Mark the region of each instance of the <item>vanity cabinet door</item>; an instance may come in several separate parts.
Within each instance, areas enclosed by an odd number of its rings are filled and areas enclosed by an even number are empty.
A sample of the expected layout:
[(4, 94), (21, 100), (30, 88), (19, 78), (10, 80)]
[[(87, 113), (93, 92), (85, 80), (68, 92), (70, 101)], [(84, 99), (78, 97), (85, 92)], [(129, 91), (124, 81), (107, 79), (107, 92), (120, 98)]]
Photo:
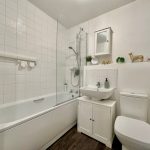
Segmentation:
[(81, 132), (86, 133), (84, 134), (91, 135), (92, 133), (92, 104), (87, 102), (79, 101), (78, 114), (78, 131)]
[(106, 142), (108, 139), (110, 131), (110, 108), (105, 106), (93, 104), (93, 136), (98, 140), (102, 142)]

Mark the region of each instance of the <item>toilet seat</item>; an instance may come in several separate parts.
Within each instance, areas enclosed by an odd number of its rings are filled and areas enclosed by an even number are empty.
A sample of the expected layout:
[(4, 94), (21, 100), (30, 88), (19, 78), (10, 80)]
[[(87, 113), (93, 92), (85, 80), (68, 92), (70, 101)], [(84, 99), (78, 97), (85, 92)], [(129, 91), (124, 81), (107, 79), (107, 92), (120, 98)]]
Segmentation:
[(118, 116), (115, 122), (115, 132), (121, 136), (123, 136), (129, 139), (130, 140), (134, 141), (135, 143), (140, 142), (142, 144), (147, 144), (148, 148), (150, 145), (150, 125), (147, 123), (146, 122), (134, 119), (122, 116)]

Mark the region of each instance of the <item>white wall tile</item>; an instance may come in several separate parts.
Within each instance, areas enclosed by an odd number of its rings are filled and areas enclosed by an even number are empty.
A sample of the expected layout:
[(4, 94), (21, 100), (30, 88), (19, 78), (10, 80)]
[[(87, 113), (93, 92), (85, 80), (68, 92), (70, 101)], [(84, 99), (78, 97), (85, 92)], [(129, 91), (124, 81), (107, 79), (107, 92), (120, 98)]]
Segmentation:
[(96, 86), (97, 82), (101, 81), (100, 80), (100, 74), (99, 70), (91, 70), (93, 71), (89, 70), (87, 71), (86, 72), (86, 78), (85, 82), (86, 80), (86, 85), (89, 85)]
[(1, 14), (0, 15), (0, 24), (6, 25), (5, 24), (5, 15)]
[(0, 4), (3, 5), (5, 5), (5, 0), (0, 0)]
[(35, 69), (28, 69), (18, 70), (18, 65), (10, 60), (5, 60), (4, 62), (0, 62), (0, 104), (7, 103), (37, 96), (39, 96), (42, 94), (48, 94), (56, 91), (56, 40), (57, 22), (53, 19), (48, 16), (29, 2), (30, 1), (24, 0), (0, 0), (0, 51), (15, 53), (36, 57), (38, 58), (38, 63)]
[(110, 84), (110, 87), (112, 87), (116, 88), (117, 86), (117, 82), (118, 78), (117, 73), (118, 75), (117, 69), (90, 69), (86, 71), (85, 80), (83, 81), (85, 81), (84, 85), (88, 86), (89, 85), (96, 86), (97, 82), (100, 82), (102, 88), (103, 86), (104, 88), (104, 84), (106, 79), (107, 78)]
[(1, 3), (0, 1), (0, 13), (1, 15), (5, 15), (5, 3)]
[(5, 26), (0, 24), (0, 45), (4, 45), (5, 33)]

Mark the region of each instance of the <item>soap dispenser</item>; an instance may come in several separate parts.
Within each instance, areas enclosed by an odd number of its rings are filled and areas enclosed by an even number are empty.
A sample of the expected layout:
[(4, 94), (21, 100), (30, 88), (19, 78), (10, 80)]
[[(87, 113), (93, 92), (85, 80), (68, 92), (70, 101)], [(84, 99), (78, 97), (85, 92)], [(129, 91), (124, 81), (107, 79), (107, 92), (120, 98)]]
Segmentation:
[(104, 87), (108, 89), (109, 87), (110, 89), (110, 85), (108, 79), (106, 78), (105, 80)]

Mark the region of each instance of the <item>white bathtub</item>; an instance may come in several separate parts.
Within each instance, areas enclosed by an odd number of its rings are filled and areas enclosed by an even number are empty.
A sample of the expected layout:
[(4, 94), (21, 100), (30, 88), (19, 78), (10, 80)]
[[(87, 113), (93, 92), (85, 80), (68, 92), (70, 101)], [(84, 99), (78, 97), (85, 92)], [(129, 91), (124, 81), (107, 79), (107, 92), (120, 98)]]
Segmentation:
[(60, 91), (57, 95), (57, 104), (60, 104), (69, 100), (79, 97), (79, 94), (77, 93), (61, 92)]
[(54, 95), (47, 95), (45, 96), (36, 98), (11, 104), (9, 104), (0, 107), (0, 150), (44, 150), (54, 142), (74, 125), (76, 124), (77, 110), (77, 100), (75, 99), (66, 102), (56, 106), (56, 96)]

